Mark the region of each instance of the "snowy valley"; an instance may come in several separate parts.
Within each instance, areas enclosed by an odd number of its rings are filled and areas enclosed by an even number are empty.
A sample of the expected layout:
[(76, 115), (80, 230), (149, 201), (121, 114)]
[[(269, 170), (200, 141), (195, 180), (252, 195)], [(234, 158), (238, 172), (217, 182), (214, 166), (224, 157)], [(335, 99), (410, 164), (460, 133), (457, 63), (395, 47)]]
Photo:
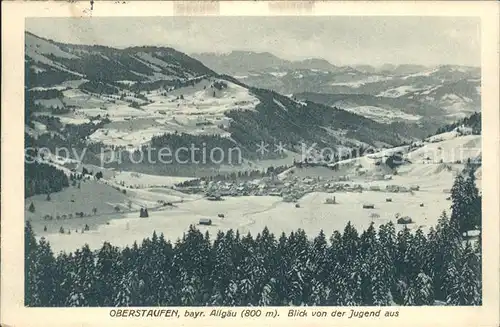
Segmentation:
[[(447, 65), (428, 67), (417, 65), (384, 66), (335, 66), (322, 59), (288, 61), (267, 53), (236, 51), (225, 55), (208, 53), (188, 55), (169, 47), (144, 46), (123, 48), (62, 43), (25, 32), (25, 204), (26, 240), (32, 247), (27, 253), (50, 265), (55, 289), (72, 282), (78, 287), (60, 298), (31, 297), (30, 304), (75, 306), (148, 305), (428, 305), (481, 303), (475, 292), (470, 298), (440, 272), (464, 274), (480, 252), (482, 164), (480, 70), (474, 67)], [(460, 254), (457, 273), (438, 263), (441, 247)], [(46, 274), (31, 260), (31, 271)], [(78, 268), (82, 275), (78, 278), (67, 265)], [(94, 289), (107, 289), (94, 298)]]
[[(436, 224), (443, 211), (450, 213), (450, 191), (457, 174), (461, 173), (467, 161), (481, 162), (481, 137), (457, 132), (458, 128), (453, 131), (435, 135), (421, 142), (367, 154), (357, 158), (343, 160), (333, 163), (294, 165), (280, 173), (250, 177), (233, 175), (220, 180), (205, 178), (152, 175), (83, 165), (86, 170), (95, 174), (100, 171), (104, 176), (97, 181), (93, 175), (87, 175), (61, 191), (51, 195), (49, 202), (44, 194), (26, 198), (26, 219), (30, 220), (37, 235), (48, 239), (55, 251), (70, 251), (86, 243), (94, 249), (101, 248), (103, 239), (119, 246), (129, 246), (149, 236), (155, 231), (174, 241), (182, 236), (190, 225), (197, 225), (201, 218), (212, 218), (213, 226), (200, 226), (201, 231), (238, 230), (241, 234), (261, 232), (264, 227), (275, 233), (288, 232), (301, 228), (313, 236), (321, 230), (328, 232), (342, 229), (349, 221), (361, 231), (374, 222), (376, 226), (392, 221), (398, 228), (423, 229), (427, 231)], [(387, 158), (397, 153), (402, 155), (403, 163), (395, 169), (387, 165)], [(407, 225), (397, 225), (397, 216), (410, 215), (414, 223)], [(149, 208), (149, 219), (140, 218), (138, 212), (141, 207)], [(222, 199), (214, 201), (206, 197), (211, 194), (220, 194)], [(481, 186), (481, 169), (476, 170), (477, 184)], [(27, 210), (32, 202), (36, 209), (33, 213)], [(327, 200), (335, 197), (336, 204), (328, 204)], [(84, 217), (76, 217), (76, 212), (84, 212)], [(374, 208), (363, 208), (367, 203)], [(83, 232), (87, 224), (91, 229)], [(66, 233), (60, 233), (61, 227)]]

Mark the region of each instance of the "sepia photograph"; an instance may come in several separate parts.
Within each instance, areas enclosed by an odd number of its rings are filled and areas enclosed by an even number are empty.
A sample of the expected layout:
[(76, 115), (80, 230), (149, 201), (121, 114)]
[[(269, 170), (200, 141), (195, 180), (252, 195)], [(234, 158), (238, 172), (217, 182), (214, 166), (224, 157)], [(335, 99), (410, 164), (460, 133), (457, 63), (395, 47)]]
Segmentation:
[[(484, 303), (484, 232), (488, 219), (498, 219), (498, 209), (485, 210), (486, 185), (492, 163), (483, 165), (485, 110), (498, 111), (498, 107), (484, 107), (484, 55), (481, 16), (346, 15), (333, 17), (308, 15), (260, 16), (110, 16), (25, 17), (21, 40), (24, 53), (24, 91), (16, 91), (24, 101), (23, 126), (17, 133), (23, 145), (24, 185), (16, 196), (24, 201), (23, 217), (6, 217), (24, 222), (23, 245), (17, 249), (24, 265), (17, 270), (23, 277), (23, 307), (28, 308), (111, 308), (106, 317), (248, 318), (311, 317), (310, 307), (335, 308), (311, 313), (325, 319), (398, 318), (398, 307), (481, 307)], [(101, 5), (93, 2), (91, 12)], [(280, 312), (265, 308), (285, 308)]]

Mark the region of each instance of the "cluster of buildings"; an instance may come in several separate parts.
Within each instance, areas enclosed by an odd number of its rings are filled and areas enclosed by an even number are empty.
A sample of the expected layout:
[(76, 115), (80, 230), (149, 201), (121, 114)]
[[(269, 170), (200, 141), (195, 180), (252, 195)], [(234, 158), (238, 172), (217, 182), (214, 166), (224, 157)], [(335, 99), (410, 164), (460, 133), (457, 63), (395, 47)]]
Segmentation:
[(374, 191), (390, 192), (394, 193), (403, 192), (410, 192), (418, 190), (418, 186), (409, 187), (394, 185), (387, 185), (384, 187), (373, 185), (363, 185), (359, 183), (350, 182), (341, 177), (332, 177), (328, 178), (316, 177), (307, 177), (289, 176), (285, 179), (281, 179), (274, 176), (257, 179), (241, 181), (204, 181), (200, 180), (196, 185), (186, 186), (185, 187), (177, 186), (177, 190), (187, 193), (196, 194), (204, 194), (210, 200), (216, 201), (228, 196), (275, 196), (282, 197), (285, 202), (295, 202), (306, 194), (313, 192), (335, 193), (340, 192), (353, 192)]

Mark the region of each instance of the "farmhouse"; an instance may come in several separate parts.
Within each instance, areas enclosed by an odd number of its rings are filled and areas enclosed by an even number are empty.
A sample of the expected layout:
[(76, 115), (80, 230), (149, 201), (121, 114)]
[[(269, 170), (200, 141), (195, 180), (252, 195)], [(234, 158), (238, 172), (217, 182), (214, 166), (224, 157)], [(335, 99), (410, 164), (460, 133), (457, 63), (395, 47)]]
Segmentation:
[(406, 217), (401, 217), (397, 219), (397, 223), (400, 224), (409, 224), (413, 223), (413, 220), (408, 216), (404, 216)]
[(335, 197), (331, 198), (327, 198), (325, 202), (327, 204), (335, 204), (336, 202), (336, 201)]
[(212, 220), (208, 218), (202, 218), (199, 220), (199, 224), (202, 225), (212, 225)]

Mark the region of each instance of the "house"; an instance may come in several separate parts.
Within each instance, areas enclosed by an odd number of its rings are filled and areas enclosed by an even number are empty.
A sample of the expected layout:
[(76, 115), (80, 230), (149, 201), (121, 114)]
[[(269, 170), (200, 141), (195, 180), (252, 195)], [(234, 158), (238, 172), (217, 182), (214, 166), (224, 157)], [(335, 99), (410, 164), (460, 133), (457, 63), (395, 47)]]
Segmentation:
[(412, 217), (406, 216), (405, 217), (401, 217), (397, 219), (397, 223), (400, 224), (408, 224), (413, 223), (412, 219), (410, 218)]
[(212, 220), (208, 218), (202, 218), (199, 220), (199, 224), (202, 225), (210, 225), (212, 224)]
[(336, 202), (336, 201), (335, 197), (331, 198), (327, 198), (325, 202), (327, 204), (335, 204)]

